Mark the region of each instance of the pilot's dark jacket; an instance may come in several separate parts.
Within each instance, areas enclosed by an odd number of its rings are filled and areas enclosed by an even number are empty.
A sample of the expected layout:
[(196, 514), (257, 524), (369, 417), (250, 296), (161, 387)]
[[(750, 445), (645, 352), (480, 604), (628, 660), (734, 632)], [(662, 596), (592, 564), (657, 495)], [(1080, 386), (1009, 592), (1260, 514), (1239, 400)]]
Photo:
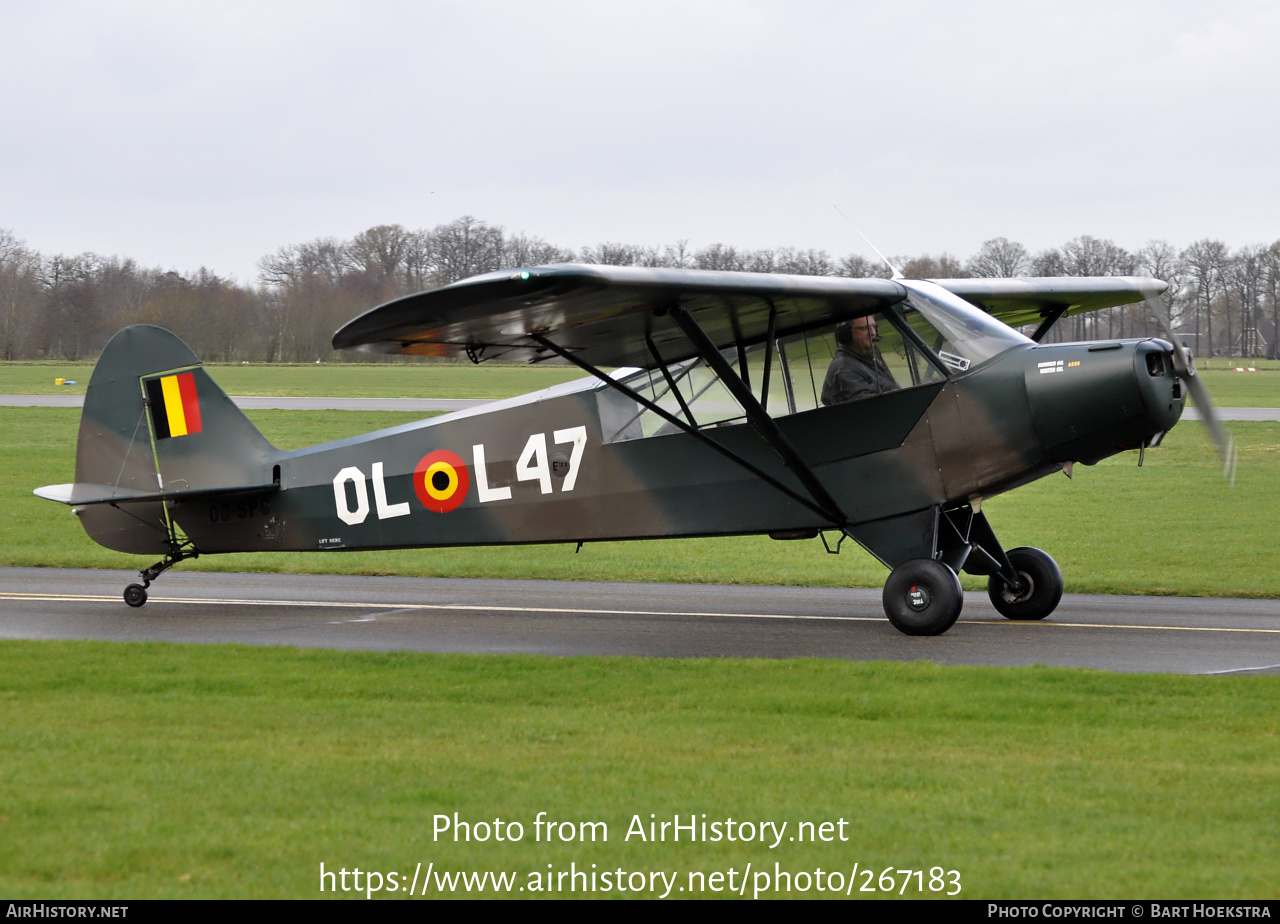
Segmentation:
[(869, 396), (896, 390), (900, 388), (887, 367), (879, 357), (868, 357), (855, 352), (848, 346), (840, 345), (827, 371), (821, 395), (822, 405), (834, 405)]

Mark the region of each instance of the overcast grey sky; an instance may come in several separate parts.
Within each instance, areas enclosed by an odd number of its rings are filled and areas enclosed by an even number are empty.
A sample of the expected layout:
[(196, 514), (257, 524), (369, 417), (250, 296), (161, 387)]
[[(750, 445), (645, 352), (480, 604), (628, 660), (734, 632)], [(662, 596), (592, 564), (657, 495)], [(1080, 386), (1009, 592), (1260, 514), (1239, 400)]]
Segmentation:
[(831, 207), (840, 206), (886, 253), (971, 253), (987, 238), (1006, 235), (1036, 251), (1087, 233), (1133, 248), (1160, 237), (1180, 246), (1209, 235), (1236, 245), (1280, 239), (1280, 2), (821, 2), (271, 3), (0, 2), (0, 127), (0, 223), (43, 253), (93, 251), (187, 272), (201, 265), (252, 283), (258, 258), (286, 244), (327, 236), (347, 237), (380, 222), (425, 228), (467, 214), (571, 248), (605, 241), (814, 247), (872, 255)]

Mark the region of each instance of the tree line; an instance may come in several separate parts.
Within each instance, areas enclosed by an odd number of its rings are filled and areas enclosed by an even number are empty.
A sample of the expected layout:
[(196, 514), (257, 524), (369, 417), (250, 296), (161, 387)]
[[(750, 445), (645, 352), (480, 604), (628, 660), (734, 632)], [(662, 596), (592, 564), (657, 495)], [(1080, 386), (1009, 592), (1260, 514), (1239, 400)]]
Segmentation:
[[(695, 249), (685, 241), (655, 247), (608, 242), (573, 250), (466, 216), (430, 229), (409, 230), (399, 225), (377, 225), (346, 240), (326, 238), (282, 247), (259, 261), (256, 285), (239, 284), (205, 268), (187, 274), (140, 266), (132, 259), (91, 254), (46, 256), (29, 248), (11, 232), (0, 229), (0, 360), (92, 359), (115, 330), (132, 323), (153, 323), (173, 330), (207, 361), (311, 362), (354, 358), (336, 354), (329, 345), (332, 332), (355, 315), (390, 299), (499, 269), (567, 262), (855, 277), (890, 275), (887, 266), (856, 253), (838, 258), (821, 249), (750, 249), (719, 243)], [(990, 239), (966, 260), (946, 254), (890, 258), (912, 278), (1150, 275), (1170, 282), (1162, 307), (1199, 354), (1276, 358), (1280, 315), (1280, 242), (1232, 249), (1222, 241), (1204, 239), (1181, 249), (1159, 240), (1131, 252), (1108, 240), (1085, 236), (1035, 254), (1007, 238)], [(1072, 340), (1142, 336), (1159, 332), (1147, 306), (1137, 305), (1074, 317), (1060, 323), (1049, 339)]]

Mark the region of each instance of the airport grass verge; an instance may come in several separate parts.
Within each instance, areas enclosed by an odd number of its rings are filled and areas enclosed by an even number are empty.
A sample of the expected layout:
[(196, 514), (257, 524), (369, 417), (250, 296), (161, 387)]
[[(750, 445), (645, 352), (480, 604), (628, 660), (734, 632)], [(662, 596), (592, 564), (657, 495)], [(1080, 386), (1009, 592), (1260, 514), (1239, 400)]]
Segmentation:
[[(1274, 898), (1280, 810), (1280, 677), (1208, 677), (1112, 674), (1041, 667), (1012, 669), (945, 667), (933, 664), (444, 655), (153, 644), (2, 641), (0, 647), (0, 892), (12, 898), (319, 897), (319, 867), (411, 872), (418, 861), (446, 870), (624, 869), (631, 870), (823, 869), (957, 869), (966, 898), (1093, 897)], [(847, 820), (847, 843), (649, 843), (624, 837), (633, 815), (651, 815), (786, 822)], [(457, 813), (463, 821), (521, 821), (526, 836), (518, 843), (433, 841), (434, 815)], [(608, 842), (535, 842), (532, 823), (543, 810), (555, 821), (605, 821)]]
[[(400, 362), (372, 363), (207, 363), (208, 372), (228, 394), (257, 396), (496, 399), (518, 395), (583, 377), (581, 371), (572, 366), (487, 363), (478, 368), (467, 362)], [(1199, 361), (1199, 369), (1216, 405), (1223, 407), (1280, 407), (1280, 362), (1269, 360), (1236, 360), (1217, 358), (1211, 362)], [(0, 362), (0, 394), (83, 394), (94, 365), (88, 362)], [(57, 378), (75, 381), (74, 385), (55, 385)], [(1236, 368), (1258, 370), (1235, 372)]]
[[(583, 377), (577, 367), (494, 363), (478, 369), (469, 362), (434, 362), (334, 363), (291, 364), (287, 363), (207, 363), (206, 369), (227, 394), (253, 396), (494, 399), (514, 396)], [(0, 394), (84, 394), (94, 364), (42, 362), (0, 362)], [(57, 378), (75, 381), (74, 385), (56, 385)]]
[[(1280, 423), (1232, 423), (1239, 451), (1239, 473), (1234, 488), (1224, 480), (1201, 423), (1188, 420), (1172, 431), (1161, 447), (1147, 452), (1145, 467), (1137, 468), (1137, 453), (1128, 452), (1093, 467), (1077, 466), (1072, 481), (1058, 474), (987, 501), (984, 508), (1006, 548), (1029, 544), (1049, 551), (1061, 565), (1069, 592), (1280, 598), (1280, 546), (1275, 540), (1280, 504)], [(579, 553), (572, 545), (327, 553), (261, 553), (211, 556), (181, 565), (182, 569), (311, 573), (880, 587), (887, 571), (850, 541), (839, 556), (825, 554), (820, 541), (774, 541), (762, 536), (586, 544)], [(93, 544), (67, 509), (32, 496), (32, 487), (72, 480), (78, 412), (72, 409), (6, 408), (0, 415), (0, 494), (9, 515), (0, 520), (0, 565), (139, 569), (152, 559), (112, 552)], [(278, 446), (294, 448), (410, 421), (416, 416), (393, 412), (254, 411), (250, 416)], [(969, 590), (985, 586), (981, 578), (963, 577)]]

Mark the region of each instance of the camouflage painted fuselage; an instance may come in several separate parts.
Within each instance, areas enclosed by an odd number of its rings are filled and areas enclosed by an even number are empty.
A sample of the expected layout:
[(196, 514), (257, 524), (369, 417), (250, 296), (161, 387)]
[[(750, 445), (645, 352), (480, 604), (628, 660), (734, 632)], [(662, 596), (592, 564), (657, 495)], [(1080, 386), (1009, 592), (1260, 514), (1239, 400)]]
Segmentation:
[[(130, 328), (105, 351), (87, 395), (76, 481), (166, 494), (151, 502), (95, 503), (77, 508), (90, 535), (107, 546), (135, 552), (165, 551), (164, 508), (199, 551), (387, 549), (803, 532), (834, 525), (685, 432), (605, 443), (600, 417), (605, 384), (592, 380), (291, 453), (274, 449), (261, 437), (179, 341), (158, 328)], [(1066, 462), (1092, 463), (1117, 452), (1138, 447), (1177, 422), (1184, 404), (1163, 340), (1018, 347), (946, 381), (776, 418), (779, 428), (850, 520), (852, 534), (888, 565), (933, 554), (932, 512), (986, 497), (1061, 469)], [(193, 370), (203, 424), (199, 433), (159, 438), (144, 422), (146, 382), (175, 369)], [(745, 422), (707, 429), (706, 434), (802, 495), (806, 490), (771, 447)], [(139, 370), (139, 350), (153, 358)]]

